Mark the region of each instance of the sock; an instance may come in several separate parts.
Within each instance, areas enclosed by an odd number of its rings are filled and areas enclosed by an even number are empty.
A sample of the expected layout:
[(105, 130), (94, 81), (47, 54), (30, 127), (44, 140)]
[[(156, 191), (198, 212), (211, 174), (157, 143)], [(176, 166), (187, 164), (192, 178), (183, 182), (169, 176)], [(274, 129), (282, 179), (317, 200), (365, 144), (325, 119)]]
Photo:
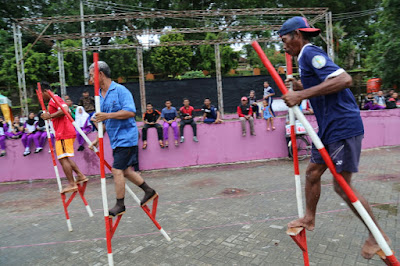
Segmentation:
[(145, 183), (147, 182), (143, 182), (139, 187), (145, 192), (151, 192), (154, 190)]
[(116, 199), (116, 205), (121, 207), (124, 206), (124, 198), (120, 199)]

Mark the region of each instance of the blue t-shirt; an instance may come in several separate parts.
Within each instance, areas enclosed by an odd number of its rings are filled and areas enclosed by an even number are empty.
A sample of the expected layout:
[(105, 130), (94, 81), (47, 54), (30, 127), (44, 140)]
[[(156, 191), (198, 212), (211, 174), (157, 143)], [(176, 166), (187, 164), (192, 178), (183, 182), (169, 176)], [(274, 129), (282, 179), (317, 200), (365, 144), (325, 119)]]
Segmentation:
[[(109, 119), (104, 121), (105, 127), (109, 137), (112, 149), (114, 149), (117, 147), (130, 147), (138, 145), (138, 132), (135, 119), (136, 118), (132, 117), (127, 119)], [(136, 113), (136, 108), (134, 102), (133, 97), (130, 91), (125, 87), (113, 81), (110, 86), (104, 98), (102, 96), (100, 92), (100, 97), (101, 111), (107, 113), (117, 112), (121, 110), (129, 111)]]
[(166, 107), (162, 109), (161, 117), (167, 120), (167, 121), (174, 120), (178, 115), (177, 111), (175, 107), (171, 107), (171, 109), (169, 109)]
[[(322, 141), (325, 145), (329, 144), (352, 137), (364, 134), (364, 129), (358, 106), (350, 89), (347, 88), (339, 92), (327, 95), (310, 98), (311, 103), (318, 123), (319, 129), (318, 134)], [(336, 77), (345, 71), (334, 63), (322, 49), (310, 44), (306, 44), (303, 48), (298, 57), (302, 86), (306, 89), (317, 85), (323, 82), (329, 78)]]

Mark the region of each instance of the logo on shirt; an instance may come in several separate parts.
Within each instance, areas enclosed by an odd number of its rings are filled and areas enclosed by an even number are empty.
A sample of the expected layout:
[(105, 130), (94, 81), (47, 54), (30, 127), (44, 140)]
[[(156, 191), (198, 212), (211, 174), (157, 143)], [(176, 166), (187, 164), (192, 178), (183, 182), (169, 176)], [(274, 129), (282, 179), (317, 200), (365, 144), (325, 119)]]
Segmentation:
[(316, 69), (320, 69), (326, 65), (326, 58), (320, 55), (315, 55), (317, 56), (314, 56), (312, 60), (312, 64)]

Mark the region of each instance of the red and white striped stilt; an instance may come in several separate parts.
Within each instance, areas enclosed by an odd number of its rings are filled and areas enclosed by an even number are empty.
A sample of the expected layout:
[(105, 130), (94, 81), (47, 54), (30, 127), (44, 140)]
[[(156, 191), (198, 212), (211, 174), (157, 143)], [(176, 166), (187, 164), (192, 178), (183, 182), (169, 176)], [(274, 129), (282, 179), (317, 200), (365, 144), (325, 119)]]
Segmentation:
[[(109, 212), (107, 196), (105, 174), (104, 159), (103, 126), (103, 122), (99, 122), (97, 126), (98, 127), (99, 147), (100, 166), (101, 180), (101, 187), (103, 206), (104, 215), (106, 230), (106, 236), (108, 257), (108, 261), (109, 265), (114, 265), (112, 247), (111, 240), (114, 233), (118, 225), (122, 215), (117, 216), (115, 224), (113, 224), (113, 219), (109, 216)], [(100, 105), (99, 88), (100, 90), (99, 83), (98, 54), (98, 53), (93, 53), (94, 65), (94, 77), (95, 99), (95, 105), (96, 113), (100, 112)]]
[[(155, 218), (157, 204), (153, 204), (153, 206), (151, 210), (147, 205), (145, 206), (141, 206), (141, 204), (140, 200), (130, 188), (126, 183), (125, 187), (128, 192), (133, 198), (137, 203), (149, 217), (160, 232), (166, 239), (167, 241), (171, 241), (171, 239), (164, 229), (163, 229)], [(71, 121), (75, 128), (84, 139), (86, 143), (90, 146), (93, 145), (91, 141), (87, 136), (75, 122), (69, 113), (68, 113), (64, 111), (66, 110), (62, 109), (69, 120)], [(50, 91), (48, 91), (49, 94), (59, 107), (61, 105), (58, 101), (54, 96), (56, 96)], [(104, 159), (104, 163), (107, 168), (111, 171), (112, 168), (110, 164), (105, 160)], [(100, 155), (99, 150), (95, 147), (93, 147), (96, 154), (100, 157)], [(158, 197), (156, 197), (153, 202), (154, 203), (158, 202)]]
[[(303, 125), (314, 144), (320, 153), (330, 171), (337, 182), (343, 190), (359, 214), (371, 233), (374, 237), (385, 256), (385, 262), (389, 265), (400, 265), (399, 262), (378, 228), (349, 185), (343, 177), (343, 176), (338, 173), (330, 157), (323, 144), (298, 106), (295, 106), (290, 108), (293, 110), (295, 115)], [(266, 68), (283, 94), (286, 94), (288, 91), (285, 85), (273, 66), (261, 48), (257, 41), (253, 41), (252, 45)]]
[[(298, 214), (299, 218), (304, 217), (303, 200), (301, 186), (301, 181), (300, 176), (298, 156), (298, 152), (296, 140), (295, 121), (295, 116), (293, 110), (289, 109), (290, 132), (291, 136), (293, 160), (295, 180), (296, 195)], [(304, 265), (309, 266), (309, 259), (307, 245), (306, 232), (303, 227), (298, 228), (289, 228), (286, 233), (293, 239), (303, 252)], [(287, 78), (293, 78), (292, 65), (292, 59), (290, 55), (286, 53), (286, 68)], [(292, 91), (292, 84), (291, 89)]]
[[(51, 139), (50, 126), (47, 120), (45, 120), (45, 124), (46, 130), (49, 146), (51, 153), (53, 165), (56, 177), (59, 190), (63, 204), (63, 206), (67, 223), (68, 230), (71, 232), (73, 230), (68, 211), (68, 207), (74, 198), (77, 192), (72, 193), (67, 201), (65, 193), (61, 193), (62, 191), (62, 186), (57, 164), (55, 157), (54, 150)], [(93, 213), (84, 195), (86, 189), (87, 181), (82, 185), (78, 184), (78, 191), (81, 198), (83, 202), (90, 217), (93, 217)], [(47, 111), (43, 100), (41, 88), (41, 85), (38, 81), (37, 85), (38, 89), (36, 90), (37, 96), (43, 112), (46, 113)]]
[[(125, 187), (128, 192), (134, 199), (149, 217), (160, 232), (166, 239), (167, 241), (171, 241), (171, 239), (164, 229), (160, 225), (156, 219), (156, 214), (158, 202), (158, 196), (153, 201), (153, 205), (151, 210), (147, 205), (141, 207), (141, 203), (139, 199), (126, 183)], [(111, 239), (114, 234), (117, 227), (122, 216), (118, 216), (114, 224), (113, 223), (112, 218), (108, 218), (108, 205), (107, 198), (103, 197), (104, 216), (109, 219), (105, 219), (106, 227), (107, 247), (109, 251), (111, 251)], [(92, 143), (85, 133), (81, 129), (75, 122), (69, 113), (64, 110), (62, 107), (61, 109), (69, 120), (71, 121), (75, 128), (84, 139), (90, 147)], [(99, 157), (101, 162), (111, 171), (112, 167), (104, 158), (104, 149), (102, 155), (98, 149), (94, 146), (94, 151)], [(96, 67), (98, 60), (98, 53), (94, 53), (95, 71), (95, 81), (96, 79), (96, 71), (98, 76), (98, 67)], [(55, 102), (60, 108), (61, 105), (58, 100), (52, 92), (48, 91), (49, 95)], [(102, 195), (105, 195), (106, 189), (105, 178), (101, 178), (102, 189)], [(112, 252), (109, 252), (108, 255), (109, 264), (113, 266), (113, 257)], [(100, 149), (100, 132), (104, 132), (98, 128), (99, 132), (99, 147)], [(105, 167), (101, 167), (101, 171), (103, 171)], [(104, 207), (106, 203), (107, 208)], [(110, 239), (110, 241), (107, 240)]]

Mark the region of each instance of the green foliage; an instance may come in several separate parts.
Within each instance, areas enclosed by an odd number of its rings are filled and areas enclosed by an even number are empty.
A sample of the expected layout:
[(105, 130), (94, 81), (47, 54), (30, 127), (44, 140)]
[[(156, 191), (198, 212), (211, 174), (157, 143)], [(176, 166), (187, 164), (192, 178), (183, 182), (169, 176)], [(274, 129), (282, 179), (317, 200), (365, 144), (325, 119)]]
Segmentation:
[[(264, 50), (264, 51), (270, 61), (271, 61), (272, 65), (276, 67), (281, 66), (286, 64), (285, 60), (285, 56), (284, 53), (276, 50), (275, 46), (268, 46), (268, 45), (262, 49)], [(254, 50), (251, 45), (245, 45), (243, 48), (243, 52), (248, 60), (249, 63), (252, 67), (257, 68), (262, 68), (264, 67), (260, 59), (257, 54)]]
[(204, 71), (189, 71), (187, 72), (182, 75), (177, 76), (176, 78), (180, 80), (183, 79), (189, 79), (200, 78), (204, 78), (206, 77), (203, 72)]
[[(157, 47), (153, 49), (151, 56), (151, 61), (157, 71), (167, 74), (171, 75), (174, 77), (178, 74), (186, 71), (190, 69), (191, 58), (193, 54), (190, 46), (173, 46), (171, 47)], [(184, 34), (176, 34), (172, 33), (160, 36), (160, 43), (166, 43), (176, 41), (184, 41)]]
[(369, 53), (367, 61), (368, 66), (372, 69), (374, 75), (378, 77), (382, 78), (384, 86), (391, 87), (395, 85), (400, 86), (400, 63), (399, 65), (400, 57), (400, 19), (399, 15), (400, 11), (400, 2), (396, 0), (383, 0), (382, 5), (382, 10), (379, 14), (378, 22), (371, 27), (375, 29), (374, 43)]
[[(119, 77), (123, 77), (127, 78), (130, 76), (137, 75), (138, 72), (137, 67), (136, 53), (136, 49), (127, 49), (123, 50), (108, 50), (100, 54), (101, 60), (107, 62), (111, 69), (111, 75), (113, 79), (117, 79)], [(133, 42), (126, 38), (124, 39), (116, 39), (111, 42), (111, 44), (133, 44)]]
[[(234, 49), (228, 45), (220, 45), (221, 70), (222, 73), (225, 74), (229, 72), (232, 69), (236, 68), (238, 65), (238, 60), (240, 56), (240, 52), (234, 51)], [(210, 72), (211, 73), (215, 73), (216, 69), (215, 64), (215, 49), (214, 45), (202, 45), (199, 49), (199, 56), (201, 60), (199, 67)], [(207, 33), (205, 40), (214, 40), (219, 39), (217, 35), (213, 33)]]

